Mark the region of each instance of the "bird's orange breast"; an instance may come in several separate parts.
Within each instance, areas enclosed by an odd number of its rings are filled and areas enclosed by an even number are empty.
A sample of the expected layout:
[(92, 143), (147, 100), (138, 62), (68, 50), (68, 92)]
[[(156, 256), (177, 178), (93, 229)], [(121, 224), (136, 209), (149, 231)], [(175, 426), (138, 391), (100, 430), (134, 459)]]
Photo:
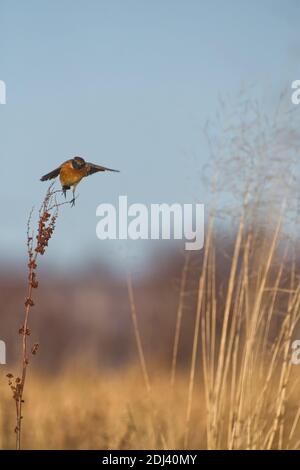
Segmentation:
[(79, 169), (74, 169), (71, 162), (67, 162), (61, 167), (60, 172), (60, 179), (62, 186), (71, 186), (80, 182), (83, 177), (86, 176), (86, 170), (85, 168)]

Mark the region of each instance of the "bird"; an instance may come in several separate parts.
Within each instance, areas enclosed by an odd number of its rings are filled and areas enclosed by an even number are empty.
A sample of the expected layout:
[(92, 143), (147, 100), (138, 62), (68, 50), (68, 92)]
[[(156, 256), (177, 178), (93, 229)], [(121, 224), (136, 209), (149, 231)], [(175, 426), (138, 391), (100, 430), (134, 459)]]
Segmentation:
[(98, 172), (102, 171), (106, 171), (119, 172), (119, 170), (116, 170), (102, 166), (87, 162), (80, 156), (76, 156), (68, 160), (63, 163), (57, 168), (41, 177), (40, 181), (46, 181), (51, 180), (59, 176), (64, 196), (66, 197), (66, 193), (72, 186), (73, 197), (70, 202), (73, 207), (75, 204), (75, 191), (77, 186), (82, 179), (83, 178)]

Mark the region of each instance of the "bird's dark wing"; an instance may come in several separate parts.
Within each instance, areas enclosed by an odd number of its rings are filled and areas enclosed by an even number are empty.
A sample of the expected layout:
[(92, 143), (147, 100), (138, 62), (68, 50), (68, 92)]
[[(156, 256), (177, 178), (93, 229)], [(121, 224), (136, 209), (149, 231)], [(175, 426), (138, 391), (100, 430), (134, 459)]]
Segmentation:
[(59, 174), (62, 167), (67, 163), (71, 161), (72, 160), (67, 160), (59, 166), (59, 167), (45, 175), (41, 177), (40, 181), (45, 181), (50, 180), (56, 178)]
[(47, 174), (41, 177), (40, 181), (45, 181), (50, 180), (55, 178), (59, 175), (61, 167), (61, 166), (59, 167)]
[(87, 176), (91, 175), (100, 171), (108, 171), (119, 172), (119, 170), (116, 170), (102, 166), (87, 162), (86, 165), (86, 174)]

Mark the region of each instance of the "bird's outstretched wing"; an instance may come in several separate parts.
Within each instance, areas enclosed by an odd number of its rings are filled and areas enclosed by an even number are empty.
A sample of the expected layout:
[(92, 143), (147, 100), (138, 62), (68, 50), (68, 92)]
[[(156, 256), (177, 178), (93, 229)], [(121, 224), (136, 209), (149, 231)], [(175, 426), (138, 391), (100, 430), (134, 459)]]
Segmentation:
[(45, 175), (41, 177), (40, 181), (45, 181), (53, 179), (57, 177), (60, 173), (61, 168), (67, 163), (71, 162), (71, 160), (66, 160), (68, 161), (63, 162), (59, 167)]
[(100, 171), (108, 171), (119, 172), (119, 170), (116, 170), (102, 166), (87, 162), (86, 165), (86, 174), (87, 176), (91, 175)]
[(50, 180), (55, 178), (59, 175), (61, 167), (60, 165), (59, 167), (47, 174), (41, 177), (40, 181), (45, 181)]

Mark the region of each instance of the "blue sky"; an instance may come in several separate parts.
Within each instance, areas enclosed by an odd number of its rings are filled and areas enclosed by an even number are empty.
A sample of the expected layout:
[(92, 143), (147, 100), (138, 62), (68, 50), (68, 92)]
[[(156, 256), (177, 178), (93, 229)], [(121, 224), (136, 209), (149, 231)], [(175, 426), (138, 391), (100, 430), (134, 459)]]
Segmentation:
[(129, 202), (207, 202), (208, 196), (200, 180), (202, 166), (209, 159), (202, 132), (206, 120), (217, 111), (218, 95), (234, 95), (243, 86), (253, 85), (271, 102), (300, 75), (299, 64), (300, 45), (299, 36), (300, 3), (296, 0), (226, 0), (180, 0), (26, 0), (0, 0), (0, 79), (7, 83), (7, 105), (0, 105), (1, 205), (1, 231), (0, 258), (17, 260), (24, 255), (24, 235), (27, 216), (32, 205), (38, 205), (47, 187), (39, 181), (39, 177), (76, 153), (91, 161), (119, 169), (121, 174), (98, 174), (81, 183), (78, 189), (80, 196), (74, 209), (64, 208), (46, 262), (69, 266), (91, 257), (97, 262), (104, 257), (113, 261), (143, 259), (148, 247), (146, 242), (100, 242), (95, 235), (97, 205), (102, 202), (116, 202), (119, 195), (128, 195)]

